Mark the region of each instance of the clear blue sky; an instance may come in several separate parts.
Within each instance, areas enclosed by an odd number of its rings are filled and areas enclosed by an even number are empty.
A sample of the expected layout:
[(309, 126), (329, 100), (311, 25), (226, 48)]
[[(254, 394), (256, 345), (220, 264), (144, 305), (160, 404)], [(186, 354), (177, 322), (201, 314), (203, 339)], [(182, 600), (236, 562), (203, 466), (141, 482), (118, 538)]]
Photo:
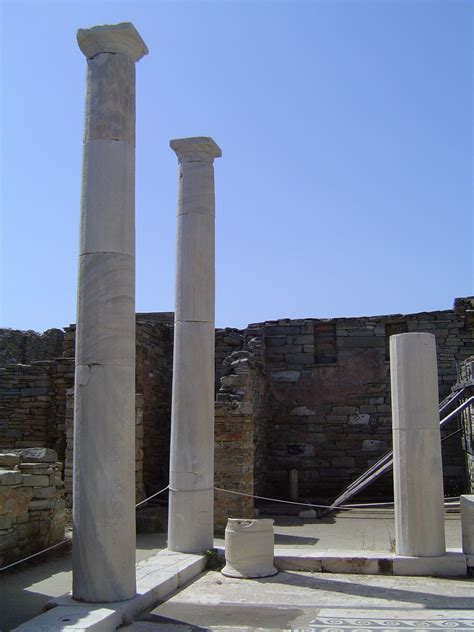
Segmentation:
[(2, 181), (1, 326), (41, 330), (74, 322), (85, 75), (85, 61), (76, 44), (75, 30), (98, 24), (133, 21), (151, 51), (137, 65), (137, 311), (173, 311), (177, 164), (168, 144), (171, 138), (211, 135), (224, 151), (215, 164), (217, 207), (217, 326), (240, 326), (250, 322), (287, 317), (327, 317), (408, 312), (451, 308), (454, 297), (473, 294), (473, 175), (473, 2), (446, 1), (182, 2), (28, 2), (4, 0), (1, 5), (2, 73)]

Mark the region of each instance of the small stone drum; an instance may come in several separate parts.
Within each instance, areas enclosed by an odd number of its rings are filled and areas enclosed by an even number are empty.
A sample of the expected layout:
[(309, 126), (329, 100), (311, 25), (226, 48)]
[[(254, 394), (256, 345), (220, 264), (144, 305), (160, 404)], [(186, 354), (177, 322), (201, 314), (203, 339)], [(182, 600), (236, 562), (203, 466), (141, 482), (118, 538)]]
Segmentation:
[(273, 519), (228, 519), (225, 534), (225, 549), (226, 565), (221, 571), (223, 575), (236, 578), (255, 578), (273, 576), (279, 571), (273, 566), (274, 552), (274, 546)]

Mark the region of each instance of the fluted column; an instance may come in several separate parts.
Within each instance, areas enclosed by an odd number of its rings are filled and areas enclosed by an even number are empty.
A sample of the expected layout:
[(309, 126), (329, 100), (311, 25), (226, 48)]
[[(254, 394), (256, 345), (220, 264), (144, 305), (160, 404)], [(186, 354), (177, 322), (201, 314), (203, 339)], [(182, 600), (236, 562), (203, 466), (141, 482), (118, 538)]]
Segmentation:
[(199, 137), (173, 140), (170, 145), (177, 155), (179, 164), (179, 182), (177, 220), (177, 250), (176, 295), (170, 469), (170, 495), (168, 537), (169, 550), (184, 552), (200, 552), (213, 547), (214, 428), (215, 264), (215, 231), (214, 158), (221, 156), (221, 150), (211, 138)]
[(87, 602), (110, 602), (132, 598), (136, 593), (135, 570), (135, 295), (134, 267), (135, 263), (135, 63), (149, 51), (131, 22), (79, 30), (77, 36), (79, 47), (87, 59), (87, 91), (86, 95), (77, 312), (74, 435), (73, 520), (73, 598)]
[(391, 336), (390, 341), (390, 355), (393, 431), (395, 519), (396, 537), (396, 553), (403, 556), (439, 556), (445, 554), (444, 501), (438, 399), (438, 382), (435, 337), (427, 333), (408, 333)]

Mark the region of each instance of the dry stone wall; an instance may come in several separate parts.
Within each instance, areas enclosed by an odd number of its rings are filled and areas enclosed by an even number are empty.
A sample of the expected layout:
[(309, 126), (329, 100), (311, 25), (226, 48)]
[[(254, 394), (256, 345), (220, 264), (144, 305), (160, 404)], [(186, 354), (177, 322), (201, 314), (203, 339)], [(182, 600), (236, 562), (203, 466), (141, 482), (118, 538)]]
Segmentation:
[(57, 452), (60, 459), (64, 461), (65, 441), (65, 415), (66, 405), (65, 398), (66, 390), (73, 384), (74, 368), (71, 360), (60, 358), (54, 360), (34, 362), (30, 365), (8, 365), (0, 368), (0, 449), (36, 447), (45, 447), (53, 449)]
[(17, 450), (0, 451), (0, 567), (16, 561), (62, 541), (65, 534), (65, 516), (64, 487), (61, 476), (62, 464), (58, 462), (56, 453), (46, 448), (29, 448)]
[(266, 378), (254, 354), (248, 350), (233, 351), (226, 359), (225, 363), (229, 373), (221, 378), (221, 387), (217, 394), (215, 409), (215, 486), (222, 489), (250, 495), (244, 496), (216, 490), (215, 495), (215, 525), (217, 530), (222, 531), (225, 527), (228, 517), (243, 518), (254, 518), (254, 499), (250, 496), (259, 492), (259, 485), (266, 470)]
[(49, 360), (62, 355), (62, 351), (64, 332), (59, 329), (51, 329), (47, 330), (43, 333), (39, 333), (31, 330), (25, 331), (10, 329), (0, 329), (0, 366), (4, 366), (7, 364), (30, 364), (37, 361), (45, 360)]

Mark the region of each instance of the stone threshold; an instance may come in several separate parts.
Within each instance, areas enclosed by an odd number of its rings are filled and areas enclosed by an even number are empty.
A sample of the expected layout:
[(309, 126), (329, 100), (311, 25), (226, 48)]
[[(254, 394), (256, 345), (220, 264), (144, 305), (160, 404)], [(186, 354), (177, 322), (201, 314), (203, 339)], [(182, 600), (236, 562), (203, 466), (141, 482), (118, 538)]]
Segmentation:
[(74, 601), (69, 593), (49, 601), (46, 606), (46, 612), (15, 628), (12, 632), (51, 632), (68, 631), (109, 632), (115, 630), (120, 626), (131, 623), (140, 613), (151, 609), (177, 589), (190, 581), (204, 570), (207, 558), (203, 555), (176, 553), (166, 549), (138, 564), (136, 569), (137, 585), (137, 595), (129, 600), (111, 603), (85, 603)]
[(450, 551), (443, 556), (431, 557), (411, 557), (401, 556), (391, 553), (360, 551), (346, 552), (328, 551), (320, 553), (302, 550), (297, 552), (287, 549), (280, 549), (275, 556), (274, 564), (280, 570), (304, 570), (308, 571), (349, 574), (390, 575), (449, 577), (465, 577), (467, 573), (467, 562), (466, 557), (462, 552)]
[[(450, 550), (445, 555), (434, 557), (406, 557), (383, 551), (369, 551), (365, 550), (343, 551), (332, 550), (318, 551), (302, 547), (297, 549), (280, 547), (275, 549), (274, 566), (280, 570), (320, 572), (330, 573), (411, 576), (466, 577), (469, 571), (474, 565), (474, 556), (467, 556), (459, 550)], [(224, 547), (217, 547), (218, 553), (224, 557)]]

